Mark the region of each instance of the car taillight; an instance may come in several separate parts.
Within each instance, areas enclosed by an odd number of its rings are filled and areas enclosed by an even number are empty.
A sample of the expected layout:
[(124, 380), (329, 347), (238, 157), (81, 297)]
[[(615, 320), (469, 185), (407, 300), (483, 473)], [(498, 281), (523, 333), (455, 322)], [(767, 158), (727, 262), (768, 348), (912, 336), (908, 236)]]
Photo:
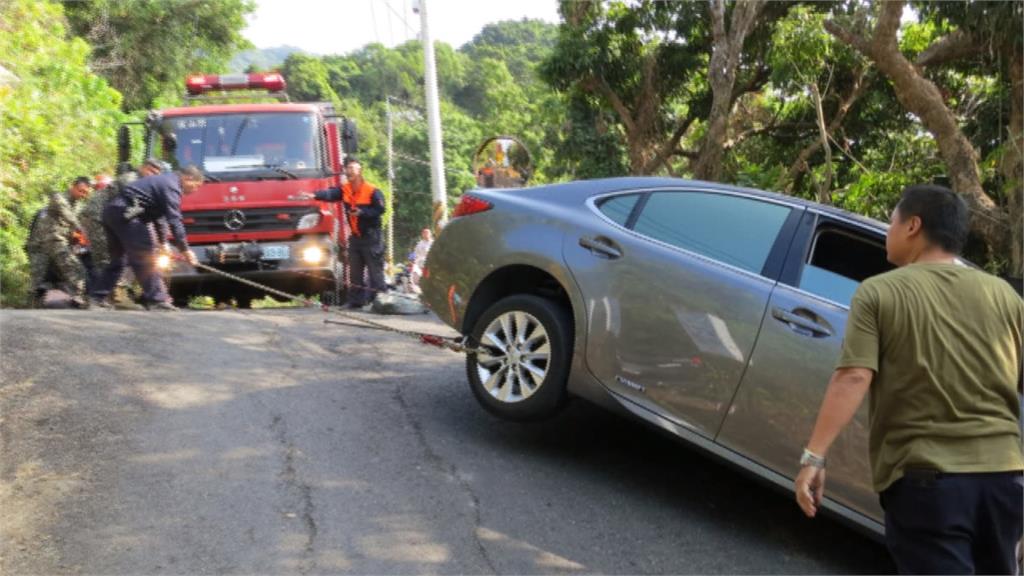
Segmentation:
[(469, 194), (463, 194), (452, 215), (453, 219), (454, 218), (470, 215), (486, 211), (493, 208), (493, 204)]

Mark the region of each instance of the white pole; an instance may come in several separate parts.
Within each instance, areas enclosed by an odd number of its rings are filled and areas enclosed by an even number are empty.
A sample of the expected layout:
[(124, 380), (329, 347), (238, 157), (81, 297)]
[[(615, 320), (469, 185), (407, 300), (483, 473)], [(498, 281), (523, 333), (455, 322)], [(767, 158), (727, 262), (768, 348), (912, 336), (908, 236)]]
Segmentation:
[(428, 118), (429, 141), (431, 160), (431, 185), (433, 201), (433, 227), (436, 231), (447, 222), (447, 203), (441, 128), (434, 48), (429, 29), (426, 0), (419, 0), (419, 10), (421, 18), (421, 38), (424, 50), (425, 82), (426, 103)]
[(386, 197), (387, 226), (386, 247), (386, 253), (387, 271), (389, 276), (394, 276), (394, 217), (393, 200), (395, 192), (394, 183), (393, 152), (393, 120), (390, 102), (391, 97), (386, 95), (386, 120), (387, 142), (387, 167), (388, 193)]

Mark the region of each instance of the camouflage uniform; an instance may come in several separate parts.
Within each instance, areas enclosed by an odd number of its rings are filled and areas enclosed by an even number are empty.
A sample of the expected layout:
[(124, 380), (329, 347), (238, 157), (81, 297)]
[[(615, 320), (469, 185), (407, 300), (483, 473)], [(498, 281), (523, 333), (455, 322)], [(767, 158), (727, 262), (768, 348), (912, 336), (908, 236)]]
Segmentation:
[(122, 186), (134, 180), (134, 173), (127, 173), (118, 177), (117, 181), (103, 189), (94, 191), (84, 202), (79, 214), (79, 219), (83, 230), (89, 242), (93, 268), (97, 270), (101, 270), (110, 264), (110, 258), (106, 232), (102, 223), (103, 207), (121, 191)]
[(82, 299), (85, 295), (86, 270), (84, 265), (72, 250), (71, 239), (73, 232), (80, 229), (77, 211), (81, 206), (81, 202), (75, 202), (68, 193), (53, 193), (44, 211), (40, 214), (31, 231), (26, 247), (29, 257), (32, 289), (36, 298), (45, 287), (45, 281), (49, 267), (53, 265), (66, 285), (70, 297)]

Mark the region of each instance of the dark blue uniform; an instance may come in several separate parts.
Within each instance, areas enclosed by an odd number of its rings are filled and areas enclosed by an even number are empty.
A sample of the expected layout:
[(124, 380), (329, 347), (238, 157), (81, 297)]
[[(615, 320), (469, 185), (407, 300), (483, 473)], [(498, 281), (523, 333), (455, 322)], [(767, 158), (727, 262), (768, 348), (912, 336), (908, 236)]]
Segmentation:
[[(362, 194), (354, 196), (349, 183), (342, 189), (332, 188), (315, 193), (316, 200), (333, 202), (341, 201), (349, 222), (351, 234), (348, 240), (348, 281), (349, 285), (348, 302), (350, 306), (360, 307), (372, 302), (378, 293), (384, 293), (387, 288), (384, 276), (384, 249), (381, 230), (381, 218), (385, 211), (384, 197), (382, 191), (364, 181)], [(353, 208), (358, 208), (358, 215), (353, 214)]]
[[(123, 272), (126, 262), (131, 266), (143, 290), (142, 300), (144, 304), (163, 302), (170, 299), (155, 263), (155, 252), (158, 245), (156, 235), (165, 236), (168, 228), (177, 248), (183, 253), (188, 250), (188, 246), (180, 208), (182, 197), (180, 177), (175, 173), (165, 173), (139, 179), (125, 186), (120, 193), (109, 202), (104, 210), (102, 220), (108, 239), (111, 262), (99, 278), (92, 294), (93, 298), (104, 299), (109, 295)], [(160, 232), (155, 234), (154, 223)], [(163, 242), (167, 238), (160, 238), (159, 243)]]

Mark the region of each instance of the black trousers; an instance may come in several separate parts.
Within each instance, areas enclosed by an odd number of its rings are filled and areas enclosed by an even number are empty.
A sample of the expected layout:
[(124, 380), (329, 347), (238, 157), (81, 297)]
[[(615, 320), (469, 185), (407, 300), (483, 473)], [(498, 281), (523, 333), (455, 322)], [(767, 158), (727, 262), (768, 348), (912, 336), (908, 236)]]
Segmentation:
[(1016, 549), (1024, 530), (1024, 485), (1021, 472), (985, 473), (941, 473), (923, 470), (908, 470), (903, 477), (881, 493), (880, 498), (885, 512), (886, 542), (901, 574), (1017, 574)]
[(368, 230), (363, 237), (350, 236), (348, 254), (349, 254), (348, 303), (354, 305), (361, 306), (372, 302), (377, 294), (386, 291), (386, 286), (384, 276), (384, 253), (379, 231)]
[(143, 290), (143, 303), (152, 303), (166, 301), (170, 299), (160, 273), (155, 264), (155, 256), (157, 244), (152, 226), (137, 219), (124, 219), (125, 204), (117, 198), (105, 207), (102, 220), (107, 236), (110, 259), (110, 264), (98, 276), (91, 289), (91, 296), (102, 299), (106, 298), (112, 291), (123, 274), (126, 264), (130, 265)]

